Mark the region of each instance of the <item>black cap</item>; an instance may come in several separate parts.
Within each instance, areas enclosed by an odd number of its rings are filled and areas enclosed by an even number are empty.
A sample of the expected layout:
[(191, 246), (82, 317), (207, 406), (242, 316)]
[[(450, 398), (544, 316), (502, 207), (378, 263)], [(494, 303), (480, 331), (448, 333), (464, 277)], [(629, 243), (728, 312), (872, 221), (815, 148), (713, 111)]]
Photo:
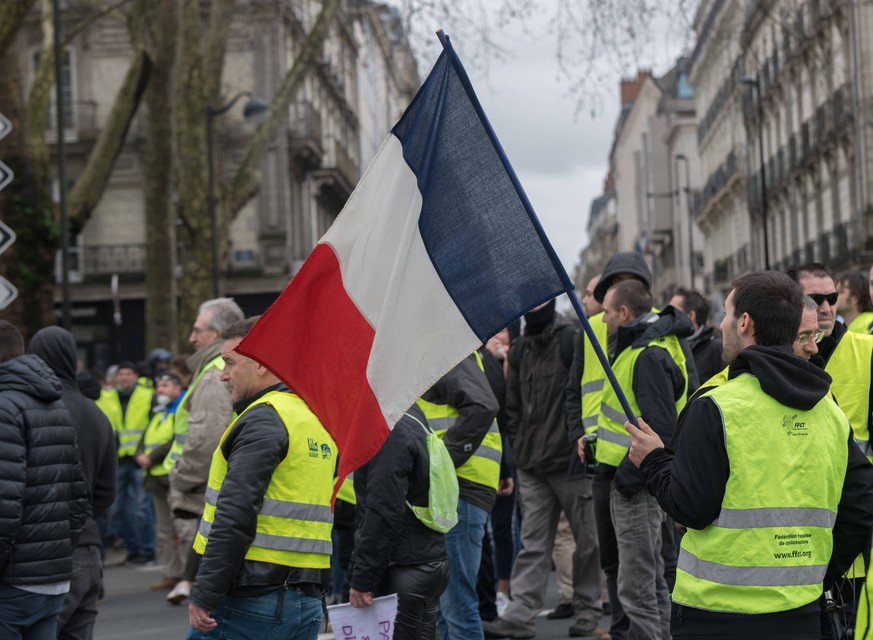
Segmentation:
[(622, 274), (627, 274), (631, 275), (645, 284), (647, 289), (651, 289), (652, 274), (642, 254), (637, 252), (622, 252), (614, 255), (609, 259), (593, 292), (594, 298), (602, 304), (607, 291), (612, 284), (615, 276)]

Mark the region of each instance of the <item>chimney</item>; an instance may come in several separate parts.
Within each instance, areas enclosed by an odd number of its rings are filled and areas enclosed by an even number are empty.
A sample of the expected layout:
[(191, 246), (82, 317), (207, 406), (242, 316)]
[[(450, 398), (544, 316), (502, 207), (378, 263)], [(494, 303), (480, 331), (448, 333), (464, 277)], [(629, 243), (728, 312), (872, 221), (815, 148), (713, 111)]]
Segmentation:
[(620, 92), (621, 106), (623, 107), (635, 100), (645, 79), (650, 76), (650, 70), (639, 70), (636, 77), (631, 79), (622, 79), (620, 85)]

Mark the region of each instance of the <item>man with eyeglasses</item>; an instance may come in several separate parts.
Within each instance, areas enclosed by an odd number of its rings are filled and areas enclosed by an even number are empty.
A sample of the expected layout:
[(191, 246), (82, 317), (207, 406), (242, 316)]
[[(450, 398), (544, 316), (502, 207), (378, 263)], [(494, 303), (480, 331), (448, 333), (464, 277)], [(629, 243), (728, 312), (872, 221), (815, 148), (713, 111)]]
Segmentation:
[[(796, 355), (805, 359), (809, 360), (818, 354), (818, 344), (824, 336), (823, 332), (818, 329), (818, 304), (809, 296), (803, 295), (803, 307), (801, 321), (797, 336), (793, 345), (793, 350)], [(821, 362), (814, 363), (821, 365)]]
[(871, 426), (871, 366), (873, 362), (873, 336), (848, 331), (844, 324), (836, 322), (835, 315), (838, 295), (832, 273), (823, 265), (816, 262), (790, 268), (787, 273), (817, 305), (817, 325), (823, 336), (818, 345), (818, 351), (825, 364), (825, 371), (832, 376), (831, 390), (838, 404), (848, 417), (853, 430), (855, 442), (868, 459), (873, 461), (873, 451), (869, 438)]

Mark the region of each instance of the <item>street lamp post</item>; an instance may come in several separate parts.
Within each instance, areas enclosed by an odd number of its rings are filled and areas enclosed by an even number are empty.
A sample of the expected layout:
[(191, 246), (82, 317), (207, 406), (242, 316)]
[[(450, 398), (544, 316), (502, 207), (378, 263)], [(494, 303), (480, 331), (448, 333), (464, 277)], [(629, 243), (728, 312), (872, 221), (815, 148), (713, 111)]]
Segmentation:
[(755, 78), (745, 78), (741, 80), (742, 83), (753, 88), (755, 92), (758, 109), (758, 117), (757, 128), (759, 152), (760, 174), (760, 179), (762, 199), (762, 215), (764, 247), (764, 263), (765, 270), (770, 270), (768, 230), (768, 203), (767, 198), (763, 130), (763, 106), (760, 82), (760, 75), (756, 75)]
[(684, 154), (677, 154), (674, 160), (684, 162), (686, 175), (685, 186), (682, 190), (685, 194), (687, 214), (687, 224), (688, 234), (690, 263), (689, 261), (690, 272), (691, 288), (695, 289), (695, 264), (693, 234), (693, 225), (691, 204), (690, 161)]
[(206, 132), (208, 179), (208, 211), (210, 219), (211, 233), (211, 274), (213, 297), (218, 298), (220, 294), (219, 289), (219, 260), (217, 210), (215, 192), (215, 172), (213, 152), (213, 119), (231, 109), (238, 100), (244, 96), (250, 98), (244, 108), (244, 117), (248, 120), (265, 112), (268, 108), (268, 104), (248, 91), (242, 91), (237, 94), (226, 104), (217, 108), (206, 105)]

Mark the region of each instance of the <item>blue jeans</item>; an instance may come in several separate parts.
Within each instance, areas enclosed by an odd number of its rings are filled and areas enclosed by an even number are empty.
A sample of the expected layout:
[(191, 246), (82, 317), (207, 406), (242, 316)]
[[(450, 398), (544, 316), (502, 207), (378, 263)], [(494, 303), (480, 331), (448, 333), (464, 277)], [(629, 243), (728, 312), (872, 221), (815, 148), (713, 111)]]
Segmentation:
[(0, 638), (7, 640), (55, 640), (58, 615), (64, 603), (65, 594), (53, 595), (45, 595), (33, 593), (9, 586), (0, 586)]
[(153, 557), (155, 553), (155, 533), (153, 507), (151, 493), (145, 490), (143, 486), (144, 474), (131, 457), (119, 460), (116, 476), (116, 499), (112, 509), (112, 527), (123, 536), (129, 555), (137, 555)]
[(191, 628), (186, 636), (186, 640), (216, 640), (220, 638), (239, 640), (316, 640), (323, 621), (321, 600), (293, 589), (285, 591), (280, 589), (264, 595), (255, 597), (224, 596), (210, 616), (217, 622), (217, 626), (206, 634)]
[(445, 543), (449, 564), (449, 582), (440, 599), (440, 614), (438, 618), (438, 629), (440, 640), (483, 640), (484, 636), (478, 606), (479, 606), (476, 586), (482, 550), (482, 541), (488, 512), (461, 498), (458, 504), (458, 524), (445, 535)]

